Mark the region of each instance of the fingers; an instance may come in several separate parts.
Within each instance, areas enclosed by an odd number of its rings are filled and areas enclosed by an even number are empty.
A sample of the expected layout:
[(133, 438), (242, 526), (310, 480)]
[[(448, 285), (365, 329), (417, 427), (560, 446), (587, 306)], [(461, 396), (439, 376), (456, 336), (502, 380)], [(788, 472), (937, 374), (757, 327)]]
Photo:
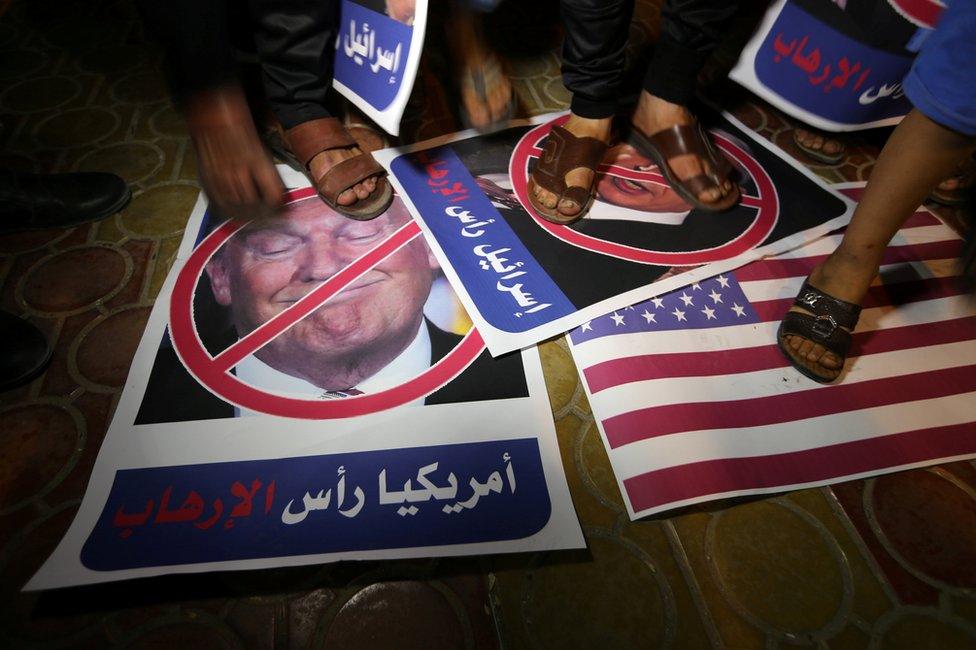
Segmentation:
[(268, 160), (258, 160), (251, 166), (225, 168), (203, 175), (204, 188), (210, 201), (220, 207), (228, 216), (243, 219), (250, 219), (265, 216), (277, 209), (283, 203), (285, 190), (278, 175)]
[(252, 172), (261, 198), (265, 205), (273, 209), (278, 207), (284, 202), (285, 189), (281, 180), (277, 172), (271, 162), (266, 160), (256, 165)]

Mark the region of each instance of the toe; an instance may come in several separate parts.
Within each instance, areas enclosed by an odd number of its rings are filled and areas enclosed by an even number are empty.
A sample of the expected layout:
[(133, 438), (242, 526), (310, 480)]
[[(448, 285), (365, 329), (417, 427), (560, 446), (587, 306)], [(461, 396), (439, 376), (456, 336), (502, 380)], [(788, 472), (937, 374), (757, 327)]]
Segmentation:
[(796, 352), (801, 357), (806, 358), (815, 345), (812, 341), (807, 340), (803, 340)]
[(552, 193), (546, 190), (540, 188), (536, 188), (536, 195), (539, 202), (547, 208), (551, 209), (556, 206), (556, 196)]
[(354, 186), (353, 190), (358, 200), (366, 199), (370, 193), (365, 184), (366, 183), (359, 183)]
[(701, 191), (698, 197), (701, 202), (708, 203), (712, 203), (722, 198), (723, 194), (720, 188), (714, 187)]
[(337, 202), (339, 205), (346, 206), (353, 204), (357, 199), (356, 193), (352, 189), (341, 192), (337, 198)]
[(824, 142), (823, 151), (830, 155), (836, 155), (842, 151), (842, 144), (835, 140), (828, 140)]
[(818, 363), (825, 368), (831, 370), (839, 370), (843, 365), (842, 361), (835, 353), (826, 350), (819, 360)]
[(823, 355), (826, 351), (824, 347), (820, 344), (814, 344), (810, 349), (805, 355), (807, 360), (813, 363), (818, 363)]
[(580, 206), (576, 202), (566, 199), (564, 199), (558, 203), (558, 211), (565, 216), (576, 216), (580, 211)]
[(955, 177), (951, 177), (942, 181), (938, 186), (938, 190), (949, 191), (957, 190), (960, 186), (959, 180)]

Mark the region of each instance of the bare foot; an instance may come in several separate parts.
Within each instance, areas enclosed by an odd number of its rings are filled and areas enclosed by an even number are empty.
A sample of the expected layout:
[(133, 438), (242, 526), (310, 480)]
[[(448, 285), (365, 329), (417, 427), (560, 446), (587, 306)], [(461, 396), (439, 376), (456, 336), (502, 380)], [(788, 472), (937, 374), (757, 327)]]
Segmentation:
[[(592, 137), (608, 144), (610, 138), (612, 122), (612, 118), (598, 119), (590, 119), (571, 114), (569, 120), (562, 126), (576, 137)], [(562, 214), (569, 217), (577, 215), (583, 207), (572, 201), (564, 199), (557, 204), (558, 196), (534, 183), (533, 189), (538, 202), (550, 209), (555, 208)], [(584, 168), (578, 168), (567, 173), (564, 179), (567, 187), (576, 187), (591, 188), (594, 178), (594, 173)]]
[[(317, 179), (338, 163), (362, 153), (360, 147), (351, 147), (343, 149), (331, 149), (318, 154), (309, 161), (309, 170), (312, 178)], [(377, 177), (373, 176), (362, 181), (337, 196), (337, 204), (344, 206), (349, 206), (360, 200), (368, 198), (372, 192), (376, 189)]]
[[(808, 280), (811, 285), (819, 290), (836, 298), (859, 305), (877, 273), (877, 267), (860, 261), (855, 257), (847, 255), (842, 249), (838, 249), (826, 260), (812, 271)], [(831, 380), (839, 376), (846, 360), (829, 351), (822, 345), (799, 335), (785, 335), (784, 339), (786, 344), (809, 369), (816, 374)], [(793, 305), (789, 311), (804, 313), (811, 313), (806, 310)]]
[(509, 79), (501, 70), (500, 64), (490, 59), (482, 59), (478, 61), (468, 61), (466, 75), (482, 75), (483, 81), (481, 86), (475, 81), (473, 76), (464, 77), (472, 81), (461, 81), (461, 98), (471, 124), (475, 129), (483, 129), (501, 121), (505, 116), (512, 98), (512, 88)]
[(824, 133), (798, 127), (794, 129), (796, 139), (805, 147), (820, 152), (829, 157), (832, 157), (842, 153), (846, 150), (846, 146), (841, 140), (831, 137)]
[[(694, 123), (695, 117), (686, 107), (668, 102), (643, 91), (632, 119), (635, 125), (645, 133), (651, 135), (677, 125), (689, 125)], [(700, 157), (693, 154), (685, 154), (668, 159), (668, 164), (680, 180), (684, 181), (707, 172)], [(704, 189), (698, 195), (698, 199), (704, 203), (716, 203), (732, 192), (735, 185), (726, 178), (720, 186)]]
[(501, 63), (485, 37), (482, 27), (480, 14), (467, 9), (457, 3), (452, 3), (452, 18), (447, 22), (448, 40), (453, 57), (459, 67), (461, 100), (471, 125), (477, 129), (487, 128), (503, 119), (510, 104), (513, 92), (511, 83), (504, 71)]

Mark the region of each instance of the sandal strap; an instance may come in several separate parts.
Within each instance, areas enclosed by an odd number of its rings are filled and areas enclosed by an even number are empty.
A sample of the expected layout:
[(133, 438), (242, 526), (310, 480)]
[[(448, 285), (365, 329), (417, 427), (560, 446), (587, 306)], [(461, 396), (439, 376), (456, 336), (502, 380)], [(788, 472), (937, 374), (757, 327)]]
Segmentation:
[(851, 331), (857, 324), (861, 310), (861, 306), (832, 296), (812, 286), (809, 281), (805, 281), (794, 301), (794, 305), (811, 313), (814, 318), (818, 318), (822, 321), (831, 320), (836, 328), (846, 328)]
[(336, 149), (347, 148), (357, 146), (356, 142), (348, 132), (340, 120), (333, 117), (316, 119), (305, 122), (285, 131), (284, 135), (287, 145), (302, 165), (307, 168), (310, 161), (321, 152)]
[[(702, 191), (720, 186), (728, 177), (732, 169), (725, 157), (717, 152), (699, 122), (685, 125), (675, 125), (647, 137), (656, 148), (665, 162), (676, 157), (691, 154), (706, 162), (704, 174), (680, 182), (688, 190), (696, 196)], [(704, 186), (694, 181), (700, 178), (708, 183)], [(671, 175), (677, 177), (672, 168)]]
[(566, 188), (559, 198), (559, 201), (566, 200), (576, 203), (581, 209), (590, 201), (591, 191), (590, 189), (578, 186), (571, 186)]
[(607, 151), (607, 144), (593, 137), (578, 137), (561, 126), (553, 126), (548, 135), (541, 155), (533, 171), (533, 177), (538, 186), (560, 196), (566, 192), (565, 175), (572, 171), (582, 167), (595, 173)]
[(336, 202), (339, 195), (358, 183), (370, 177), (385, 174), (385, 169), (369, 154), (364, 153), (342, 161), (325, 171), (319, 178), (315, 179), (315, 186), (319, 193), (332, 203)]

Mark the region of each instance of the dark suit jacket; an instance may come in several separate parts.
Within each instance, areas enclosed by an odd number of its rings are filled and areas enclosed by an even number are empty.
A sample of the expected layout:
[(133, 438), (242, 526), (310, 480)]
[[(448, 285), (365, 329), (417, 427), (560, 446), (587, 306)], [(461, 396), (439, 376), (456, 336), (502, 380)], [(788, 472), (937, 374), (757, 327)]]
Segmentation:
[[(197, 382), (186, 370), (167, 339), (160, 347), (135, 424), (150, 424), (168, 422), (179, 422), (234, 417), (234, 406), (213, 394)], [(520, 353), (513, 353), (494, 360), (485, 349), (469, 367), (453, 380), (425, 398), (425, 404), (438, 404), (523, 397), (528, 395)], [(431, 343), (431, 364), (436, 363), (452, 350), (463, 337), (441, 330), (427, 320)]]

